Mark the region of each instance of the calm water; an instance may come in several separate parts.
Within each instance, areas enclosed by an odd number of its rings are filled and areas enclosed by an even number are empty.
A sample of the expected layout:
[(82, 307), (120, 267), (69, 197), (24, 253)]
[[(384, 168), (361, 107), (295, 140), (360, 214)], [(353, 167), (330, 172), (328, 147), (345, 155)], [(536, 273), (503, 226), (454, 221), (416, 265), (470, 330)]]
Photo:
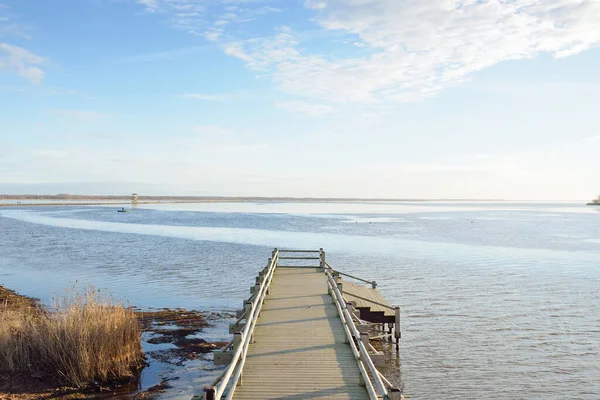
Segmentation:
[[(420, 203), (356, 202), (352, 203), (253, 203), (165, 204), (140, 207), (129, 213), (115, 213), (115, 207), (88, 206), (0, 209), (0, 284), (46, 300), (72, 283), (93, 284), (142, 307), (182, 307), (205, 310), (239, 309), (258, 270), (264, 266), (272, 248), (325, 248), (331, 265), (344, 271), (378, 281), (382, 294), (403, 309), (402, 374), (405, 390), (416, 399), (600, 399), (600, 209), (565, 203)], [(181, 393), (201, 383), (190, 380)]]

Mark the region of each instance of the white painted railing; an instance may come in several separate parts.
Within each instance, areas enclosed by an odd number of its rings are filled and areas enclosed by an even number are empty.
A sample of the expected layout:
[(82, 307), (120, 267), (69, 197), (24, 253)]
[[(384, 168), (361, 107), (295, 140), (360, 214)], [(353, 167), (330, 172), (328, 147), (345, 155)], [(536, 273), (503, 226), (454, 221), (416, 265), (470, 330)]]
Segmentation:
[(246, 310), (246, 324), (241, 332), (236, 332), (233, 343), (234, 347), (234, 351), (233, 358), (229, 366), (211, 385), (204, 388), (204, 399), (209, 400), (218, 400), (222, 398), (228, 386), (229, 390), (225, 398), (228, 400), (232, 398), (238, 383), (241, 383), (242, 377), (242, 373), (246, 358), (248, 347), (251, 341), (255, 326), (275, 270), (278, 262), (279, 252), (276, 248), (260, 281), (256, 284), (250, 308)]
[[(322, 251), (322, 265), (325, 265), (325, 272), (327, 275), (328, 284), (330, 293), (334, 301), (340, 317), (342, 321), (347, 338), (355, 358), (370, 399), (375, 400), (382, 398), (392, 400), (399, 400), (404, 399), (399, 388), (393, 386), (376, 368), (370, 356), (367, 348), (368, 344), (368, 333), (359, 331), (349, 310), (346, 302), (333, 274), (334, 270), (325, 262), (324, 258), (325, 254)], [(366, 334), (366, 340), (362, 337)]]
[[(382, 398), (386, 400), (400, 400), (404, 399), (399, 389), (391, 384), (376, 368), (368, 353), (368, 334), (359, 332), (334, 276), (334, 270), (326, 263), (324, 250), (281, 250), (275, 249), (265, 269), (260, 273), (252, 295), (249, 300), (245, 302), (245, 310), (233, 326), (237, 326), (242, 319), (246, 319), (246, 324), (241, 332), (235, 332), (233, 340), (223, 349), (233, 346), (233, 353), (231, 363), (212, 383), (204, 388), (203, 399), (208, 400), (232, 399), (237, 385), (242, 383), (243, 377), (243, 368), (245, 364), (247, 353), (257, 321), (279, 260), (280, 259), (312, 259), (319, 260), (319, 265), (326, 273), (329, 290), (338, 311), (347, 339), (357, 363), (361, 376), (371, 400), (377, 400)], [(284, 252), (295, 253), (319, 253), (319, 257), (280, 257), (279, 254)]]

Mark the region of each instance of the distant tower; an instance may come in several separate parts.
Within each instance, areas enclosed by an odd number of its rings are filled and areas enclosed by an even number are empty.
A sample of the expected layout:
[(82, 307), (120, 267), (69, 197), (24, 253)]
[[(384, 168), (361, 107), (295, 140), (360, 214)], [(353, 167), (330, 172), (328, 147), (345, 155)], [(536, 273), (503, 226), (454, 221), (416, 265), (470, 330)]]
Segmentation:
[(138, 195), (137, 193), (133, 193), (131, 197), (132, 203), (132, 205), (137, 205), (139, 196)]

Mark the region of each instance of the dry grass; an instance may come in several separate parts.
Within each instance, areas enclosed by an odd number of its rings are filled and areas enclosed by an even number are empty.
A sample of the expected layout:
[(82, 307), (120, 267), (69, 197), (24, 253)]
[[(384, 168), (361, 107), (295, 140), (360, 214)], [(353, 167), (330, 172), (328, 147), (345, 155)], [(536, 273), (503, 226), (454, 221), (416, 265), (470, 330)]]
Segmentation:
[(141, 330), (133, 310), (129, 309), (91, 288), (82, 292), (72, 291), (63, 297), (56, 300), (52, 311), (44, 311), (34, 307), (16, 307), (6, 302), (0, 305), (0, 371), (12, 373), (26, 373), (32, 376), (53, 379), (58, 383), (81, 387), (94, 381), (103, 382), (130, 377), (142, 366), (144, 361), (141, 345)]

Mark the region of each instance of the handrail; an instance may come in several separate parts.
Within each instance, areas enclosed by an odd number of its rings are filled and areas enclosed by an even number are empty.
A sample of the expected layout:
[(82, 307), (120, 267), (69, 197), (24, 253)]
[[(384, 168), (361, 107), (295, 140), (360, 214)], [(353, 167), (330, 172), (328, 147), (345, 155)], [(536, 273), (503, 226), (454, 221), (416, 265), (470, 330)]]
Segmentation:
[[(370, 380), (362, 362), (359, 349), (357, 349), (353, 336), (349, 329), (349, 324), (347, 323), (347, 319), (340, 305), (340, 303), (335, 297), (335, 304), (343, 326), (346, 335), (353, 354), (357, 362), (359, 368), (359, 372), (363, 375), (363, 379), (369, 395), (371, 399), (378, 399), (376, 392)], [(336, 286), (332, 284), (328, 276), (328, 287), (333, 291)]]
[[(395, 387), (378, 371), (369, 355), (367, 347), (363, 341), (353, 319), (353, 315), (349, 310), (343, 295), (333, 274), (335, 270), (325, 261), (325, 252), (321, 249), (317, 251), (311, 250), (282, 250), (274, 249), (269, 265), (260, 274), (260, 280), (257, 279), (256, 289), (246, 304), (251, 308), (246, 310), (236, 323), (246, 317), (246, 324), (241, 332), (236, 332), (234, 338), (224, 349), (233, 344), (233, 354), (231, 364), (215, 380), (211, 386), (205, 387), (205, 399), (221, 400), (228, 388), (225, 400), (231, 400), (238, 384), (241, 380), (249, 345), (261, 310), (278, 263), (280, 252), (320, 252), (320, 264), (327, 276), (327, 283), (343, 327), (366, 389), (371, 400), (397, 398), (399, 389)], [(350, 275), (341, 273), (340, 274), (356, 279), (361, 280)], [(380, 303), (370, 301), (376, 304)]]
[(336, 270), (333, 269), (328, 263), (329, 262), (325, 262), (325, 263), (332, 271), (344, 276), (360, 281), (365, 283), (372, 284), (375, 282), (373, 281), (369, 281), (352, 275)]
[(258, 310), (255, 314), (252, 319), (252, 327), (248, 335), (244, 339), (243, 345), (241, 346), (243, 349), (241, 358), (239, 362), (239, 366), (233, 378), (229, 392), (227, 394), (226, 400), (231, 400), (233, 396), (236, 387), (241, 377), (245, 363), (246, 359), (247, 352), (255, 325), (267, 292), (267, 288), (269, 287), (273, 274), (273, 272), (277, 266), (277, 262), (278, 256), (276, 256), (274, 266), (267, 275), (264, 280), (264, 285), (261, 285), (261, 294), (260, 299), (258, 303)]
[(375, 301), (349, 292), (343, 291), (341, 292), (349, 296), (355, 297), (359, 299), (364, 300), (379, 306), (387, 308), (391, 310), (395, 310), (395, 308), (386, 304), (378, 302)]
[[(364, 369), (364, 365), (365, 363), (373, 378), (377, 390), (386, 398), (389, 396), (385, 385), (381, 379), (378, 371), (372, 361), (365, 346), (360, 337), (360, 333), (354, 323), (351, 315), (348, 310), (342, 294), (339, 289), (332, 274), (332, 267), (325, 269), (328, 279), (329, 285), (332, 291), (332, 296), (341, 309), (344, 316), (345, 317), (343, 321), (348, 327), (352, 335), (348, 338), (350, 342), (354, 342), (354, 338), (359, 351), (359, 368), (366, 384), (371, 382), (370, 378)], [(376, 399), (378, 398), (375, 392), (369, 390), (369, 385), (366, 386), (371, 399)]]
[(320, 250), (298, 250), (282, 249), (278, 249), (279, 252), (282, 253), (320, 253)]
[(235, 373), (231, 387), (227, 395), (227, 399), (231, 398), (241, 375), (243, 367), (245, 362), (247, 350), (260, 311), (274, 272), (277, 266), (278, 256), (278, 250), (275, 250), (267, 271), (260, 283), (260, 290), (253, 295), (252, 307), (247, 314), (247, 322), (241, 334), (241, 341), (234, 351), (233, 357), (229, 366), (220, 377), (216, 379), (212, 386), (209, 390), (214, 390), (213, 397), (216, 400), (221, 399), (225, 390), (229, 384), (232, 376)]

